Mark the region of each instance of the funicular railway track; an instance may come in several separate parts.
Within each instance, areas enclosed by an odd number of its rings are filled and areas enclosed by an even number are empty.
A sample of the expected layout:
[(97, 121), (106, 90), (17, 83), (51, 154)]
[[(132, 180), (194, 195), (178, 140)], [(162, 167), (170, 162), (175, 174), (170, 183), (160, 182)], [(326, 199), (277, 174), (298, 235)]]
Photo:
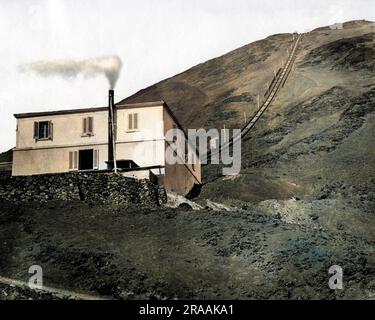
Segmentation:
[(222, 149), (230, 147), (234, 142), (240, 139), (243, 139), (254, 126), (261, 117), (265, 111), (271, 104), (276, 96), (278, 92), (285, 84), (291, 71), (296, 57), (296, 53), (298, 45), (302, 38), (302, 34), (299, 34), (294, 42), (293, 47), (285, 64), (283, 68), (278, 71), (266, 92), (264, 101), (254, 116), (249, 119), (249, 120), (241, 130), (241, 133), (233, 137), (213, 151), (208, 151), (206, 155), (201, 156), (202, 160), (202, 163), (207, 163), (207, 159), (220, 152)]

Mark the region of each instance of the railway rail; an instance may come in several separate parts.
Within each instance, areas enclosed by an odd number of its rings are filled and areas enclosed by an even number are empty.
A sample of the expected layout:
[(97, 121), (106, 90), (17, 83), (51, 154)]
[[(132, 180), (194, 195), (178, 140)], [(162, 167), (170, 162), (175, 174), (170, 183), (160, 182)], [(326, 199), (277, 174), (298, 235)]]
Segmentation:
[(211, 156), (215, 155), (225, 148), (230, 147), (236, 140), (243, 139), (254, 126), (261, 117), (265, 111), (271, 104), (278, 92), (285, 84), (288, 78), (293, 66), (296, 57), (296, 53), (298, 45), (302, 38), (302, 34), (299, 34), (294, 42), (293, 47), (285, 64), (283, 68), (279, 70), (270, 85), (266, 92), (266, 97), (264, 101), (258, 110), (253, 117), (249, 119), (249, 120), (241, 130), (241, 133), (238, 135), (233, 137), (214, 151), (208, 151), (207, 154), (202, 157), (202, 163), (207, 163), (207, 159)]

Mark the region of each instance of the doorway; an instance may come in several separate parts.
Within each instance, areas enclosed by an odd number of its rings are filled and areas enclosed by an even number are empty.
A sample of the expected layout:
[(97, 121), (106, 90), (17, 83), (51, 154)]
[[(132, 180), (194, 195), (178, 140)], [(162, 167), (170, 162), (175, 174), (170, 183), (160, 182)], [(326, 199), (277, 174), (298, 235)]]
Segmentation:
[(79, 170), (93, 170), (93, 149), (89, 149), (87, 150), (79, 150)]

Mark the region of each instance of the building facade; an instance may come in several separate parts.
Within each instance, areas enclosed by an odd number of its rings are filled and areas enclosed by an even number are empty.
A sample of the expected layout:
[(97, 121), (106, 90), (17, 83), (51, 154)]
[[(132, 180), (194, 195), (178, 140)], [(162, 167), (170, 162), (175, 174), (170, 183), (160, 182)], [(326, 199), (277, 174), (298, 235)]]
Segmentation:
[[(66, 172), (73, 171), (108, 171), (114, 167), (114, 163), (109, 159), (108, 151), (111, 146), (108, 138), (109, 120), (109, 107), (18, 114), (14, 115), (17, 120), (17, 131), (16, 147), (13, 151), (13, 163), (12, 174), (15, 176)], [(169, 129), (178, 128), (182, 130), (181, 126), (166, 103), (162, 101), (132, 104), (119, 104), (114, 106), (113, 124), (115, 157), (119, 173), (131, 177), (141, 179), (150, 179), (154, 182), (164, 186), (166, 190), (186, 194), (194, 185), (201, 183), (201, 169), (198, 153), (191, 143), (186, 143), (186, 154), (193, 159), (192, 163), (169, 164), (166, 160), (166, 150), (173, 141), (167, 141), (166, 134)]]

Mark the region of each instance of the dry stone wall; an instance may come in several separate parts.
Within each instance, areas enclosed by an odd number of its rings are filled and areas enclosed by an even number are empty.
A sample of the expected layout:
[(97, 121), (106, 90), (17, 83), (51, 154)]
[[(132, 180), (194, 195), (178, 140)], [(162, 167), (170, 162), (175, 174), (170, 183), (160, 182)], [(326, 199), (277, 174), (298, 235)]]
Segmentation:
[(19, 202), (32, 202), (65, 201), (79, 200), (97, 203), (133, 204), (150, 205), (158, 205), (158, 188), (148, 180), (137, 180), (110, 173), (75, 173), (50, 174), (27, 176), (17, 176), (13, 177), (8, 173), (0, 173), (0, 198), (2, 201)]

